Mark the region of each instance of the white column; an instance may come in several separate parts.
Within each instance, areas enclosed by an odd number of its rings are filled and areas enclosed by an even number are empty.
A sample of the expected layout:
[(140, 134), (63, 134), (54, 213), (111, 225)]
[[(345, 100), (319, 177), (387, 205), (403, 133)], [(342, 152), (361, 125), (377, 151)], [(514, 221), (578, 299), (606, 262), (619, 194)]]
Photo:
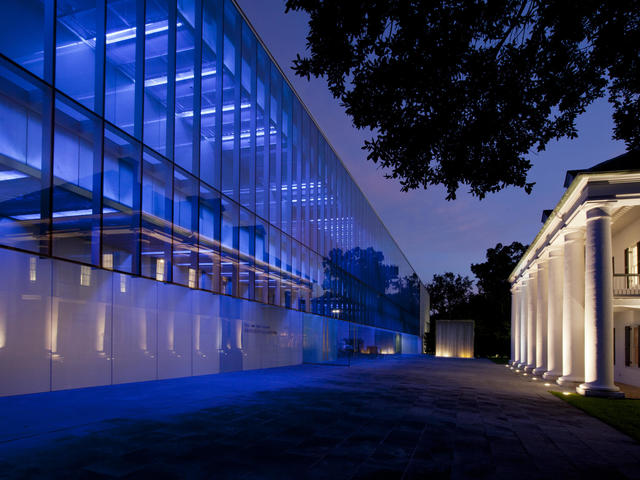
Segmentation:
[(562, 375), (562, 322), (563, 258), (561, 250), (552, 250), (549, 255), (548, 270), (548, 277), (547, 332), (547, 372), (543, 374), (543, 378), (554, 381)]
[(517, 332), (516, 331), (516, 325), (517, 321), (516, 317), (517, 313), (517, 287), (514, 285), (512, 285), (511, 290), (511, 316), (510, 339), (510, 356), (509, 365), (511, 365), (515, 362), (516, 356), (516, 348), (515, 348)]
[(547, 258), (538, 260), (537, 283), (536, 322), (536, 353), (535, 368), (532, 373), (537, 376), (540, 376), (547, 371), (547, 281)]
[(576, 385), (584, 381), (584, 274), (584, 230), (577, 230), (566, 234), (564, 238), (563, 314), (562, 336), (563, 352), (562, 376), (556, 382), (561, 385)]
[(512, 304), (513, 313), (512, 322), (512, 329), (511, 333), (512, 337), (513, 352), (513, 356), (511, 364), (512, 369), (516, 368), (520, 361), (520, 309), (521, 287), (519, 284), (515, 284), (513, 289)]
[(519, 329), (520, 353), (519, 362), (517, 366), (518, 369), (523, 369), (527, 363), (527, 339), (526, 335), (527, 315), (527, 308), (528, 282), (525, 275), (521, 284), (521, 292), (519, 300)]
[(535, 369), (536, 355), (536, 318), (537, 296), (537, 269), (535, 265), (531, 265), (530, 270), (528, 284), (527, 307), (527, 329), (526, 333), (527, 341), (527, 363), (525, 367), (525, 372), (531, 372)]
[(610, 206), (596, 206), (587, 210), (585, 288), (585, 382), (577, 388), (578, 393), (589, 396), (623, 397), (624, 395), (614, 383), (613, 350), (613, 308), (611, 224)]

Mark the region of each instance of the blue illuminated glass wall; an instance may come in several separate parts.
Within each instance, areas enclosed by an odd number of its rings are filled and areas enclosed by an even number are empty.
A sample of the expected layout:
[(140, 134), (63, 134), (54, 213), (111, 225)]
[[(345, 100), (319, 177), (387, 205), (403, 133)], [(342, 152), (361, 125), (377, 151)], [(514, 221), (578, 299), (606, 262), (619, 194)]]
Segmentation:
[(302, 104), (234, 4), (228, 0), (23, 0), (4, 3), (0, 26), (0, 245), (249, 300), (418, 335), (419, 279)]

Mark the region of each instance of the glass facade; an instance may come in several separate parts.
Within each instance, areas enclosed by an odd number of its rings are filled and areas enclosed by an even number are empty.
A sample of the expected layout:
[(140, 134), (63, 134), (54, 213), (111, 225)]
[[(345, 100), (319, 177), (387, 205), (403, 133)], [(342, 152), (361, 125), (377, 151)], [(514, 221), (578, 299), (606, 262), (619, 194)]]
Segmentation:
[(417, 335), (419, 328), (419, 279), (294, 92), (231, 0), (23, 0), (5, 5), (0, 27), (0, 245), (39, 255), (327, 317), (339, 321)]

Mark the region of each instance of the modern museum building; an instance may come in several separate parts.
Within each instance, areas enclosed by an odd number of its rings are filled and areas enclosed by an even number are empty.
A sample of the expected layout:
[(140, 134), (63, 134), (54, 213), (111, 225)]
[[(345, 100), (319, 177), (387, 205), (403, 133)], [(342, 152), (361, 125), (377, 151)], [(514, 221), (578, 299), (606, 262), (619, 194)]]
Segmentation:
[(298, 364), (333, 362), (358, 354), (421, 353), (421, 335), (428, 320), (428, 297), (421, 281), (235, 3), (229, 0), (24, 0), (5, 3), (0, 28), (0, 396)]

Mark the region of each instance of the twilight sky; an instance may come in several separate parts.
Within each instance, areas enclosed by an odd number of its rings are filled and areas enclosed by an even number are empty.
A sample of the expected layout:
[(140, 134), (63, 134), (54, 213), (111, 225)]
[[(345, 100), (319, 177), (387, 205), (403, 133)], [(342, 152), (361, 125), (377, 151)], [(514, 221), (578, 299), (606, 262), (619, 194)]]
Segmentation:
[(430, 187), (428, 191), (401, 192), (398, 182), (384, 178), (383, 173), (373, 162), (368, 162), (361, 147), (368, 134), (354, 128), (340, 105), (331, 95), (323, 79), (308, 80), (294, 76), (290, 66), (297, 53), (304, 53), (308, 17), (295, 11), (284, 15), (284, 0), (237, 0), (263, 41), (282, 69), (322, 130), (414, 268), (426, 284), (434, 274), (449, 271), (471, 276), (470, 264), (483, 262), (487, 249), (499, 242), (508, 244), (516, 240), (528, 245), (539, 231), (542, 210), (555, 207), (562, 194), (565, 170), (588, 167), (625, 152), (624, 143), (611, 140), (613, 123), (609, 104), (603, 100), (593, 104), (589, 110), (578, 119), (579, 139), (549, 143), (546, 151), (532, 155), (533, 166), (529, 173), (529, 181), (537, 182), (531, 195), (514, 188), (491, 194), (481, 201), (469, 195), (464, 187), (460, 189), (456, 201), (446, 202), (444, 188)]

